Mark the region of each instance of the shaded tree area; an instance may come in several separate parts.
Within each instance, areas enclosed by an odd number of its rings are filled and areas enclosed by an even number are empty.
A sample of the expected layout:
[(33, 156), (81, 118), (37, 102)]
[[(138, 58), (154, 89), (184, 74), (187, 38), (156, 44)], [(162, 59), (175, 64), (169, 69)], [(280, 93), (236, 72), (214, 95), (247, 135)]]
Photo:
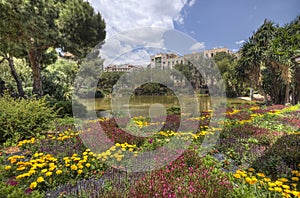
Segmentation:
[[(22, 79), (16, 69), (14, 63), (15, 58), (25, 59), (31, 69), (32, 83), (32, 94), (40, 97), (44, 95), (44, 90), (46, 85), (43, 85), (42, 70), (48, 65), (56, 62), (56, 55), (54, 48), (58, 47), (75, 55), (75, 58), (79, 63), (95, 45), (104, 40), (105, 36), (105, 23), (100, 14), (95, 12), (88, 2), (81, 0), (31, 0), (27, 1), (15, 0), (5, 0), (0, 2), (0, 7), (1, 11), (0, 16), (0, 61), (3, 63), (7, 61), (13, 77), (17, 85), (18, 95), (22, 97), (26, 94), (24, 93)], [(4, 67), (2, 63), (0, 67)]]
[(264, 95), (265, 103), (268, 103), (268, 96), (270, 96), (272, 103), (279, 104), (284, 104), (290, 102), (293, 104), (300, 102), (300, 85), (298, 75), (299, 77), (299, 66), (291, 59), (300, 54), (300, 15), (296, 19), (282, 27), (269, 20), (265, 20), (264, 22), (254, 33), (242, 47), (239, 52), (241, 57), (238, 64), (236, 72), (239, 79), (246, 83), (250, 86), (259, 90)]
[(245, 91), (244, 86), (242, 82), (238, 80), (238, 76), (236, 75), (235, 71), (237, 67), (237, 57), (236, 55), (224, 52), (218, 52), (213, 58), (213, 59), (217, 66), (224, 81), (226, 89), (226, 96), (231, 98), (243, 95), (245, 94), (244, 91)]

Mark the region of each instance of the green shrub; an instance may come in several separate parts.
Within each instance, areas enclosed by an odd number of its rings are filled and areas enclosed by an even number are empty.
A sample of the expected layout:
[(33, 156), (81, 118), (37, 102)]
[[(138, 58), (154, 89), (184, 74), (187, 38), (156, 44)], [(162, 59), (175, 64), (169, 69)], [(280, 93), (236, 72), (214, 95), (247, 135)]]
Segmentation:
[(253, 161), (252, 167), (259, 171), (267, 174), (274, 178), (282, 177), (289, 173), (290, 168), (295, 168), (300, 162), (300, 138), (299, 134), (293, 134), (289, 135), (286, 135), (278, 139), (274, 145), (267, 150), (263, 156), (259, 158), (254, 162)]
[(53, 121), (57, 116), (56, 112), (49, 106), (45, 99), (14, 99), (6, 94), (0, 98), (0, 142), (6, 142), (9, 138), (12, 142), (16, 142), (23, 139), (32, 137), (36, 137), (40, 135), (45, 131), (52, 127)]

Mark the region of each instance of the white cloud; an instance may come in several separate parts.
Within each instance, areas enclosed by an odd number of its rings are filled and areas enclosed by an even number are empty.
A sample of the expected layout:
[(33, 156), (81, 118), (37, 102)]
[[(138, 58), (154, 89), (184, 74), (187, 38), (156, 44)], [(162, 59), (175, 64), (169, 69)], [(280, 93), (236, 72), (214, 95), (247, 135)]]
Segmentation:
[(243, 40), (239, 40), (241, 41), (236, 41), (235, 44), (240, 45), (241, 45), (247, 41)]
[(190, 0), (188, 4), (190, 8), (191, 7), (196, 3), (196, 0)]
[[(163, 31), (170, 29), (174, 29), (174, 21), (179, 24), (183, 24), (184, 20), (182, 11), (185, 6), (193, 6), (196, 0), (166, 0), (162, 1), (160, 0), (89, 0), (90, 4), (95, 8), (95, 10), (100, 12), (106, 23), (106, 30), (107, 34), (106, 41), (101, 50), (101, 54), (102, 58), (105, 58), (105, 66), (116, 58), (115, 56), (127, 53), (131, 50), (140, 47), (147, 46), (159, 48), (164, 48), (164, 44)], [(146, 51), (142, 52), (140, 51), (132, 60), (139, 62), (143, 62), (136, 59), (138, 55), (142, 59), (146, 58)], [(161, 31), (149, 31), (152, 33), (149, 33), (147, 28), (165, 28)], [(138, 29), (135, 33), (133, 29), (145, 27), (145, 31)], [(125, 31), (129, 31), (130, 36)], [(150, 58), (146, 61), (150, 62)], [(117, 34), (121, 32), (121, 35)], [(133, 31), (135, 35), (132, 35)], [(128, 62), (132, 62), (129, 59)]]
[(192, 4), (194, 0), (163, 0), (165, 1), (157, 0), (117, 0), (91, 0), (90, 3), (96, 10), (100, 12), (106, 22), (108, 37), (118, 32), (134, 28), (143, 27), (156, 27), (156, 26), (169, 28), (173, 29), (173, 20), (180, 19), (181, 13), (180, 13), (183, 8), (187, 3)]
[(203, 43), (197, 42), (197, 43), (191, 46), (190, 50), (193, 51), (197, 51), (201, 50), (205, 48), (205, 44)]

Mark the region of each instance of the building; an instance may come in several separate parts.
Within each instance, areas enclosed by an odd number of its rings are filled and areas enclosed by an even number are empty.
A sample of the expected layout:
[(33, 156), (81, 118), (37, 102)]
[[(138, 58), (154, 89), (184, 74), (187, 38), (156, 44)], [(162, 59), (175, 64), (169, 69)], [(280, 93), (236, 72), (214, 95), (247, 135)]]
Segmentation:
[(151, 61), (150, 66), (153, 68), (159, 68), (163, 69), (168, 68), (172, 68), (177, 64), (184, 64), (184, 58), (174, 53), (159, 53), (159, 54), (151, 56)]
[(188, 61), (191, 60), (197, 60), (204, 56), (204, 57), (211, 58), (217, 54), (217, 53), (222, 52), (231, 53), (231, 51), (226, 48), (213, 48), (215, 49), (205, 50), (201, 52), (194, 52), (190, 54), (185, 54), (184, 56), (180, 56), (174, 53), (160, 53), (156, 55), (151, 56), (151, 61), (150, 66), (153, 68), (161, 68), (163, 69), (168, 68), (172, 68), (177, 64), (188, 64)]
[(226, 48), (215, 48), (208, 50), (204, 50), (203, 52), (205, 57), (212, 58), (214, 56), (218, 53), (223, 52), (227, 53), (231, 53), (231, 51)]
[(137, 66), (129, 64), (123, 64), (121, 65), (109, 65), (105, 68), (105, 72), (129, 72), (133, 70), (137, 70), (141, 68), (140, 66)]

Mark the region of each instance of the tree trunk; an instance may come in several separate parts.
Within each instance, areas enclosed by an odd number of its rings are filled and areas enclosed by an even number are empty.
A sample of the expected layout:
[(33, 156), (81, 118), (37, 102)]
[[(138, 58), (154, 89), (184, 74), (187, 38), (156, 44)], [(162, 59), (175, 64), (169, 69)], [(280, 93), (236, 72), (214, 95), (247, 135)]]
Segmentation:
[(33, 89), (32, 94), (35, 95), (37, 96), (35, 97), (41, 97), (43, 94), (42, 82), (41, 73), (41, 65), (42, 51), (38, 49), (33, 49), (30, 49), (28, 55), (29, 53), (29, 58), (32, 69), (33, 79)]
[(290, 83), (287, 83), (285, 89), (285, 95), (284, 104), (286, 104), (290, 102), (289, 100), (290, 96), (289, 94), (290, 92)]
[(9, 63), (9, 68), (10, 66), (11, 73), (17, 84), (17, 86), (18, 92), (20, 97), (25, 97), (25, 93), (22, 86), (22, 81), (17, 72), (15, 68), (13, 57), (9, 56), (7, 59)]
[(265, 91), (262, 87), (260, 87), (260, 92), (263, 94), (264, 98), (264, 102), (267, 106), (269, 104), (267, 95)]

